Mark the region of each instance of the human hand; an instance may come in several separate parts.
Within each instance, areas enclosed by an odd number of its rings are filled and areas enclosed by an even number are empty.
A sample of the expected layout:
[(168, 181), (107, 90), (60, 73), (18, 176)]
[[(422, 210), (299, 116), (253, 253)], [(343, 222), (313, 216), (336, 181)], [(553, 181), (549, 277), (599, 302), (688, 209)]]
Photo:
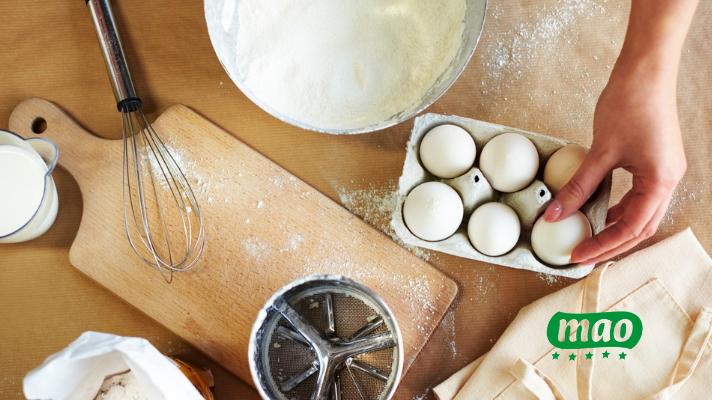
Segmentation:
[(638, 65), (629, 69), (623, 64), (617, 64), (609, 82), (599, 98), (594, 115), (593, 141), (590, 151), (578, 171), (549, 205), (544, 215), (545, 220), (552, 222), (568, 217), (585, 203), (608, 173), (616, 168), (622, 168), (633, 174), (633, 185), (617, 205), (609, 210), (606, 222), (607, 228), (575, 248), (570, 261), (582, 264), (591, 264), (608, 259), (632, 248), (655, 233), (666, 211), (676, 186), (686, 171), (686, 161), (676, 107), (676, 73), (671, 77), (669, 71), (644, 70)]

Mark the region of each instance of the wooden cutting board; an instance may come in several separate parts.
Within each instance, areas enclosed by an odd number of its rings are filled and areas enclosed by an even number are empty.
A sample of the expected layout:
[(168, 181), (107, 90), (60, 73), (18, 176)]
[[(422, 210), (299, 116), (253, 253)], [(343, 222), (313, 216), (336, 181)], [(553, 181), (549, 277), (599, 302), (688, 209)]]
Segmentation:
[(59, 149), (59, 164), (75, 178), (82, 192), (83, 210), (81, 225), (70, 251), (70, 262), (85, 274), (181, 336), (246, 382), (252, 384), (247, 357), (250, 330), (258, 312), (270, 296), (281, 287), (299, 278), (314, 274), (341, 274), (361, 282), (379, 294), (393, 311), (402, 331), (405, 356), (404, 372), (409, 368), (455, 299), (458, 289), (456, 283), (391, 240), (331, 200), (185, 106), (176, 105), (168, 109), (156, 120), (154, 127), (176, 158), (190, 182), (200, 204), (206, 231), (206, 248), (199, 265), (191, 271), (176, 274), (172, 284), (167, 284), (159, 273), (141, 262), (129, 245), (124, 230), (122, 196), (122, 141), (101, 139), (87, 132), (54, 104), (34, 97), (18, 105), (10, 117), (10, 130), (26, 138), (34, 135), (30, 125), (39, 118), (46, 120), (46, 130), (40, 135), (55, 142)]

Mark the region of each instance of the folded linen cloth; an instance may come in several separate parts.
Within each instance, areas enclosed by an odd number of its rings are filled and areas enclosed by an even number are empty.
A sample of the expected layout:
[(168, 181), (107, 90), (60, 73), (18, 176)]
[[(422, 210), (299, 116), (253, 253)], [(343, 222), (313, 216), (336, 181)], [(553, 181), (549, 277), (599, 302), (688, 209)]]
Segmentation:
[[(440, 400), (501, 399), (509, 398), (524, 399), (599, 399), (615, 398), (619, 399), (668, 398), (676, 393), (675, 398), (703, 398), (712, 392), (712, 346), (709, 338), (712, 327), (706, 325), (712, 318), (712, 296), (712, 261), (689, 229), (657, 244), (633, 254), (613, 265), (600, 267), (587, 278), (524, 307), (501, 337), (489, 352), (433, 390)], [(578, 313), (628, 310), (640, 316), (643, 322), (643, 337), (634, 349), (558, 350), (547, 339), (546, 326), (556, 312)], [(566, 354), (566, 359), (557, 360), (551, 355), (555, 352)], [(546, 386), (545, 393), (535, 393), (542, 385)], [(628, 358), (618, 359), (621, 352), (629, 353)], [(576, 354), (575, 361), (567, 359), (569, 354)], [(590, 352), (592, 356), (588, 363), (584, 355)], [(609, 359), (602, 359), (604, 351), (609, 353)]]

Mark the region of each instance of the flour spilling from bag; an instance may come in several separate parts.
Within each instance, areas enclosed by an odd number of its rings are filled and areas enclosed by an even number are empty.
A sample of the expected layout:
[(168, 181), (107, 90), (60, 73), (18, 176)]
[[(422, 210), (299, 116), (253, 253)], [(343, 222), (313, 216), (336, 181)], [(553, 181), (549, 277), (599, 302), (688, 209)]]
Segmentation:
[(108, 377), (104, 380), (99, 393), (93, 400), (148, 400), (142, 391), (139, 383), (134, 374), (129, 371), (125, 373)]

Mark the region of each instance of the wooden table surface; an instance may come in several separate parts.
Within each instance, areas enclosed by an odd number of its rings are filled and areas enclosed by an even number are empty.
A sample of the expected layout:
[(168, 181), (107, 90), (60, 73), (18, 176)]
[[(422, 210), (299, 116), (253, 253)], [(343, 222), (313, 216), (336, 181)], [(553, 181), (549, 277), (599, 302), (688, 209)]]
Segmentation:
[[(355, 136), (333, 136), (300, 130), (275, 119), (250, 102), (231, 82), (214, 54), (205, 26), (202, 2), (116, 0), (115, 9), (134, 79), (151, 119), (176, 102), (186, 104), (328, 196), (341, 203), (382, 230), (387, 230), (387, 204), (401, 171), (412, 120), (383, 131)], [(619, 52), (627, 24), (628, 0), (490, 0), (486, 25), (476, 53), (458, 82), (427, 111), (480, 119), (590, 144), (593, 109)], [(23, 398), (20, 387), (25, 373), (88, 329), (149, 339), (161, 352), (211, 367), (216, 377), (216, 399), (258, 399), (257, 393), (169, 331), (88, 279), (69, 264), (68, 253), (80, 222), (82, 202), (78, 186), (66, 171), (58, 169), (54, 174), (60, 197), (60, 210), (56, 223), (45, 236), (27, 243), (0, 246), (0, 399)], [(90, 19), (82, 0), (25, 2), (6, 0), (0, 6), (0, 128), (5, 128), (12, 109), (27, 97), (43, 97), (58, 104), (87, 129), (105, 138), (119, 138), (121, 126)], [(423, 252), (429, 262), (457, 280), (461, 290), (460, 299), (400, 385), (396, 399), (432, 398), (432, 387), (489, 349), (522, 306), (570, 284), (571, 280), (500, 267), (435, 252)], [(705, 223), (712, 210), (712, 194), (706, 182), (712, 175), (709, 155), (712, 144), (712, 47), (712, 2), (702, 2), (684, 50), (679, 85), (679, 108), (689, 167), (657, 235), (643, 245), (648, 245), (690, 226), (708, 252), (712, 250), (712, 228)], [(627, 173), (615, 173), (613, 203), (631, 186)]]

